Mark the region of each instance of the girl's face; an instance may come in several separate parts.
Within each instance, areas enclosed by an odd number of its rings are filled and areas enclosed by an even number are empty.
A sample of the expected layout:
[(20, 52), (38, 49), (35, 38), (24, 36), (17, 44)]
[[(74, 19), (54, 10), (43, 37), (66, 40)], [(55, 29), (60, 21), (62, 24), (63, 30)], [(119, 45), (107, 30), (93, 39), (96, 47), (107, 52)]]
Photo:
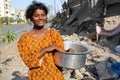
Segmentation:
[(32, 20), (34, 24), (35, 25), (40, 27), (44, 27), (45, 24), (47, 20), (47, 16), (44, 10), (38, 9), (36, 9), (33, 14), (32, 19)]

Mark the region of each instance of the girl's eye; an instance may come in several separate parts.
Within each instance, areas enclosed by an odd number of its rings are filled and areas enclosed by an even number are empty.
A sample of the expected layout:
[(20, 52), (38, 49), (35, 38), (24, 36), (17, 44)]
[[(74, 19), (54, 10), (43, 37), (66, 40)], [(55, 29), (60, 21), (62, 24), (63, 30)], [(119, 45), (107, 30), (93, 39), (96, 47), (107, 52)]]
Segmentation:
[[(47, 14), (42, 14), (41, 13), (41, 17), (45, 17), (46, 15)], [(39, 17), (40, 15), (34, 15), (34, 17)]]
[(40, 15), (35, 15), (33, 16), (38, 17)]
[(42, 14), (42, 16), (46, 16), (46, 14)]

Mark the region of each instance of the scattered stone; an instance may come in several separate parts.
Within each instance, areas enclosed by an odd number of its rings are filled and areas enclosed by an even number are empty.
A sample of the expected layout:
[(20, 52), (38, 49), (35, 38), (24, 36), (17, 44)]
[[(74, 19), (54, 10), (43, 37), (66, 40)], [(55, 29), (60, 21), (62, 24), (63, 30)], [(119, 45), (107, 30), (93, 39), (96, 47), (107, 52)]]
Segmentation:
[(111, 57), (110, 57), (105, 60), (101, 62), (96, 65), (95, 65), (97, 72), (98, 75), (100, 80), (107, 80), (105, 79), (109, 80), (107, 79), (113, 79), (114, 77), (113, 76), (114, 74), (112, 70), (111, 69), (111, 64), (116, 63), (114, 62), (118, 62), (116, 60)]
[(83, 79), (83, 75), (82, 74), (79, 70), (75, 70), (77, 80), (78, 79)]
[(71, 75), (69, 71), (63, 71), (64, 76), (65, 80), (69, 80)]
[(62, 35), (63, 40), (66, 41), (79, 41), (79, 36), (77, 34), (73, 33), (73, 34), (69, 36), (70, 35)]
[(2, 70), (0, 68), (0, 74), (2, 74)]
[[(102, 44), (102, 39), (100, 39), (98, 44), (97, 45), (95, 41), (82, 41), (82, 38), (84, 37), (78, 36), (78, 35), (74, 33), (75, 34), (69, 35), (62, 35), (63, 40), (66, 41), (79, 41), (84, 44), (88, 46), (89, 47), (91, 52), (88, 55), (87, 53), (87, 58), (85, 66), (80, 69), (76, 70), (75, 71), (75, 78), (70, 78), (71, 75), (69, 71), (64, 69), (63, 74), (65, 78), (65, 80), (100, 80), (105, 79), (104, 77), (108, 78), (110, 79), (111, 78), (114, 78), (114, 80), (119, 80), (120, 78), (119, 76), (116, 76), (116, 74), (111, 72), (111, 69), (109, 68), (112, 62), (113, 63), (120, 61), (120, 57), (115, 55), (114, 53), (113, 55), (109, 48), (111, 47), (106, 47), (102, 45), (100, 45), (100, 43)], [(9, 51), (7, 51), (8, 49), (6, 50), (7, 49), (2, 50), (4, 54), (3, 53), (0, 57), (0, 79), (2, 78), (4, 80), (16, 80), (21, 79), (20, 77), (16, 75), (16, 76), (10, 75), (16, 71), (20, 71), (21, 73), (25, 73), (23, 72), (28, 71), (28, 66), (27, 68), (21, 59), (20, 56), (17, 51), (16, 41), (12, 43), (7, 46), (9, 47)], [(106, 45), (106, 41), (108, 46), (109, 46), (110, 42), (106, 40), (108, 39), (103, 39), (104, 45)], [(6, 55), (11, 57), (6, 59)], [(5, 79), (5, 77), (4, 73), (5, 74), (7, 75)], [(109, 61), (105, 63), (104, 62), (104, 61)], [(15, 47), (10, 47), (11, 45)], [(20, 76), (23, 74), (19, 74)], [(105, 76), (103, 77), (103, 74)], [(9, 65), (7, 64), (10, 63)], [(107, 72), (106, 74), (104, 73)], [(112, 74), (109, 74), (110, 73)], [(112, 76), (109, 76), (110, 75)]]
[(2, 64), (7, 65), (8, 61), (9, 62), (13, 60), (10, 58), (6, 59), (6, 60), (2, 62)]

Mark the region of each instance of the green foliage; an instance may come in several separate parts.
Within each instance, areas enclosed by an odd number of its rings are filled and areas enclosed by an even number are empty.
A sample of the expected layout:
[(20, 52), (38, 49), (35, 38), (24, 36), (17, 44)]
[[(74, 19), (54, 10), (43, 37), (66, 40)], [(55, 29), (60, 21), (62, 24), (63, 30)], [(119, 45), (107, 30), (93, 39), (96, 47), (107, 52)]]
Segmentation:
[(2, 23), (9, 24), (15, 22), (14, 18), (12, 17), (2, 17), (2, 19), (0, 21)]
[(8, 37), (6, 35), (3, 39), (3, 42), (8, 43)]
[(10, 19), (10, 23), (16, 22), (15, 21), (12, 17), (8, 18)]
[(0, 31), (0, 46), (2, 44), (3, 38), (5, 34), (3, 30), (1, 28)]
[(3, 19), (3, 23), (7, 23), (8, 25), (9, 21), (9, 18), (8, 17), (4, 17)]
[(0, 20), (0, 24), (2, 24), (2, 20)]
[(15, 40), (17, 37), (15, 32), (11, 30), (7, 30), (9, 31), (6, 33), (1, 29), (0, 30), (0, 46), (3, 42), (6, 43), (11, 42)]
[(4, 35), (4, 32), (1, 28), (0, 31), (0, 36)]
[(3, 40), (6, 44), (7, 43), (13, 41), (17, 38), (16, 33), (15, 35), (14, 31), (10, 30), (9, 29)]
[(0, 30), (0, 43), (1, 45), (2, 41), (6, 43), (14, 41), (17, 37), (15, 32), (11, 30), (7, 30), (9, 31), (5, 34), (3, 30), (1, 28)]

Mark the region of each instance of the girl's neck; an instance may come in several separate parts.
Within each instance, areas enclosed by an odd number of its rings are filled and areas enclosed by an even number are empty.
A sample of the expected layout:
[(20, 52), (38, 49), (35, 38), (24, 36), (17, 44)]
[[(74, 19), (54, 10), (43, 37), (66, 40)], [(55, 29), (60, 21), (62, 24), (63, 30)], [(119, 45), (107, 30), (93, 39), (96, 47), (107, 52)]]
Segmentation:
[(40, 26), (34, 25), (33, 29), (37, 30), (41, 30), (44, 29), (44, 26)]

